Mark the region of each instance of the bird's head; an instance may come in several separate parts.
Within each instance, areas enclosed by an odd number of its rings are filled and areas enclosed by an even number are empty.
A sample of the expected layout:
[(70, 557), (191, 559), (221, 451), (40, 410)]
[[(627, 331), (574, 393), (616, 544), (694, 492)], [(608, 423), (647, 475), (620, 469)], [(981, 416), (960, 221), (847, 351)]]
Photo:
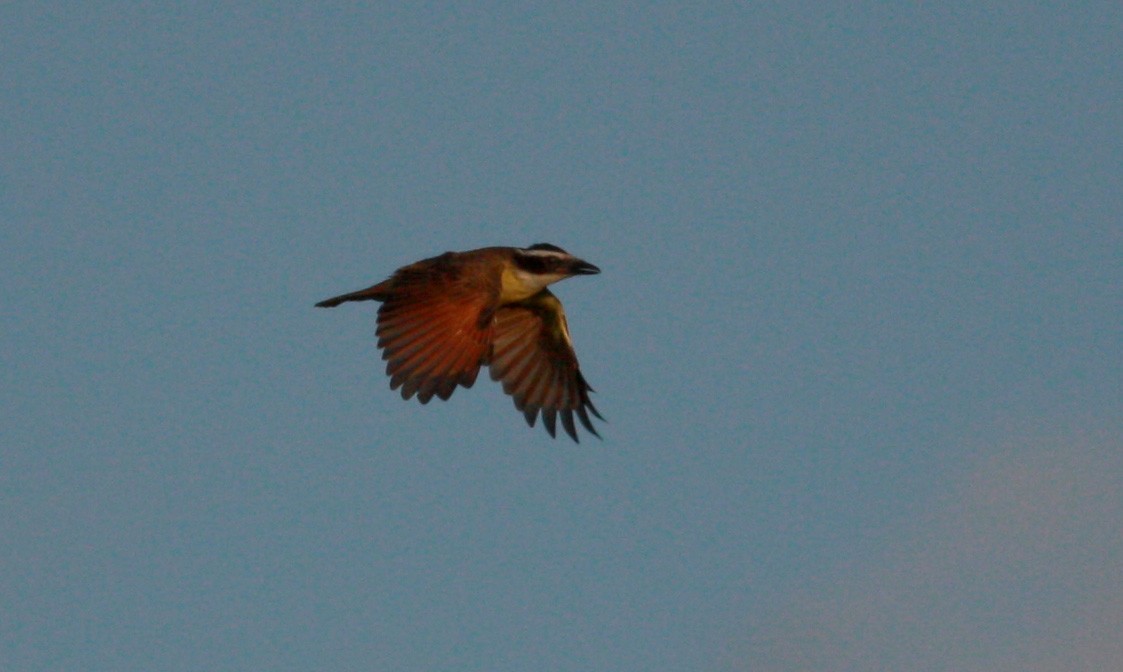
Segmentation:
[(538, 243), (526, 248), (518, 248), (515, 252), (515, 263), (518, 268), (526, 273), (547, 276), (557, 276), (558, 280), (575, 275), (597, 274), (601, 271), (598, 267), (572, 255), (559, 247), (546, 243)]
[(536, 293), (550, 284), (575, 275), (599, 274), (600, 269), (593, 265), (568, 253), (559, 247), (545, 243), (539, 243), (526, 248), (512, 248), (511, 265), (504, 275), (504, 293), (512, 300), (519, 300)]

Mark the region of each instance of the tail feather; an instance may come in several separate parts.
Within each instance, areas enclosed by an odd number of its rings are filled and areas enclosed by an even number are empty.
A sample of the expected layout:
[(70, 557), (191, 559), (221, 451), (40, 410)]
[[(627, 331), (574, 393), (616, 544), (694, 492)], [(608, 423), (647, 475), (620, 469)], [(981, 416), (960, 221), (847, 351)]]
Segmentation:
[(380, 283), (371, 287), (330, 298), (319, 302), (314, 305), (317, 307), (335, 307), (345, 302), (371, 300), (384, 301), (389, 297), (385, 287), (385, 283)]

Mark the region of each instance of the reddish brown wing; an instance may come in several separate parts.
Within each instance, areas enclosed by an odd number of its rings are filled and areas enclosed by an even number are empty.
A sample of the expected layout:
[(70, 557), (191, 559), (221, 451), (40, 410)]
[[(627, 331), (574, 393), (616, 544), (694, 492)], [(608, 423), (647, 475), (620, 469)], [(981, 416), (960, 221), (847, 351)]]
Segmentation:
[(389, 280), (382, 284), (384, 298), (378, 314), (378, 346), (383, 349), (383, 359), (387, 361), (387, 373), (391, 378), (391, 389), (401, 388), (402, 398), (408, 399), (415, 395), (424, 405), (435, 395), (444, 400), (449, 398), (458, 385), (471, 388), (489, 351), (492, 334), (491, 316), (497, 290), (465, 283), (454, 266), (440, 263), (441, 257), (401, 269)]
[(590, 387), (580, 372), (560, 301), (550, 291), (544, 290), (526, 301), (501, 307), (495, 314), (492, 358), (489, 363), (491, 378), (502, 381), (504, 391), (513, 397), (516, 408), (522, 411), (529, 425), (533, 427), (540, 411), (545, 427), (552, 437), (556, 435), (556, 420), (559, 415), (564, 429), (574, 441), (578, 441), (574, 420), (574, 413), (588, 431), (599, 437), (590, 420), (588, 412), (603, 420), (589, 398)]

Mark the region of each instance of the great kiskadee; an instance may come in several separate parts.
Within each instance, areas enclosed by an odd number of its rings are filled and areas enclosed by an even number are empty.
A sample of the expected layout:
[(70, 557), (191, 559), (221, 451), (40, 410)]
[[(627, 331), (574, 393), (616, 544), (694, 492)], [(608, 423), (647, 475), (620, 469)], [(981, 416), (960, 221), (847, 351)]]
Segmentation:
[(603, 420), (589, 398), (590, 387), (581, 373), (560, 301), (546, 286), (571, 276), (600, 273), (598, 268), (553, 245), (541, 243), (526, 248), (491, 247), (461, 252), (449, 252), (402, 267), (386, 280), (368, 288), (321, 301), (317, 307), (333, 307), (348, 301), (380, 300), (376, 332), (392, 390), (400, 388), (404, 400), (415, 396), (424, 405), (435, 395), (446, 401), (459, 385), (471, 388), (482, 365), (488, 365), (492, 379), (500, 382), (532, 428), (540, 412), (548, 433), (555, 437), (557, 416), (567, 434), (577, 442), (574, 413), (588, 431), (599, 437), (590, 420), (588, 412)]

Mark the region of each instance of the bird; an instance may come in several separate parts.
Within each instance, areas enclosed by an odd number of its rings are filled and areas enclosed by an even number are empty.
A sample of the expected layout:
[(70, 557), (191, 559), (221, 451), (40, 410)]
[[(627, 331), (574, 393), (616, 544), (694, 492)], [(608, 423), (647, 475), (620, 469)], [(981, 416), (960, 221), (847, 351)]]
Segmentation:
[(582, 375), (561, 302), (547, 287), (571, 276), (599, 274), (601, 269), (550, 243), (539, 243), (524, 247), (488, 247), (460, 252), (448, 252), (401, 267), (387, 279), (373, 286), (320, 301), (315, 307), (332, 308), (348, 301), (379, 301), (376, 335), (392, 390), (399, 390), (403, 400), (415, 397), (424, 405), (434, 396), (447, 401), (458, 386), (472, 387), (482, 366), (488, 366), (492, 380), (499, 381), (532, 429), (539, 415), (550, 437), (556, 437), (557, 419), (572, 440), (580, 443), (573, 416), (593, 435), (600, 438), (588, 414), (604, 420), (589, 398), (593, 389)]

